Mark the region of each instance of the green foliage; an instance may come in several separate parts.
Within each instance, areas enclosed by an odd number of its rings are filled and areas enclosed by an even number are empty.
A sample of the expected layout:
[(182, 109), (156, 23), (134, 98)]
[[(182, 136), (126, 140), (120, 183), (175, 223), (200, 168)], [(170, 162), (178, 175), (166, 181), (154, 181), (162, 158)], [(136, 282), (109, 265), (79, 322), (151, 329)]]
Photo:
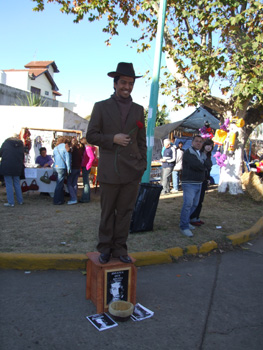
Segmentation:
[(44, 106), (46, 102), (45, 100), (43, 101), (40, 95), (31, 93), (32, 94), (27, 94), (25, 99), (20, 99), (19, 97), (20, 105), (21, 106), (26, 106), (39, 107)]
[[(156, 118), (155, 127), (163, 125), (168, 123), (171, 121), (168, 118), (168, 112), (166, 111), (166, 107), (167, 106), (163, 105), (160, 111), (158, 108), (156, 115)], [(144, 112), (146, 124), (146, 128), (147, 127), (148, 115), (148, 109), (145, 109)]]
[[(177, 68), (177, 74), (172, 74), (164, 68), (166, 80), (161, 86), (162, 94), (170, 95), (177, 106), (195, 105), (205, 103), (207, 96), (210, 96), (213, 84), (219, 85), (223, 96), (229, 98), (229, 108), (235, 113), (247, 106), (248, 100), (255, 108), (263, 104), (263, 0), (167, 0), (167, 6), (164, 50), (171, 56)], [(49, 0), (46, 2), (55, 2), (60, 4), (62, 12), (75, 15), (74, 22), (79, 22), (85, 17), (91, 22), (104, 19), (108, 21), (103, 31), (109, 33), (108, 46), (112, 35), (118, 35), (119, 25), (131, 25), (142, 30), (142, 35), (131, 41), (139, 43), (138, 53), (149, 49), (151, 41), (155, 38), (158, 24), (158, 1), (152, 0), (76, 0), (72, 1), (62, 0)], [(44, 8), (44, 0), (32, 0), (38, 4), (33, 10), (41, 12)]]

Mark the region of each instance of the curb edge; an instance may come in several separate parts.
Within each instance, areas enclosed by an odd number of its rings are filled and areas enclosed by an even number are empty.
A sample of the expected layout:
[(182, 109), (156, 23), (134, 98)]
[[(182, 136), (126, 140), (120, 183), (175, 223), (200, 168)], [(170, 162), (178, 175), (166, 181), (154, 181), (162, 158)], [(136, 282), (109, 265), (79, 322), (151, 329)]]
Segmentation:
[[(85, 254), (31, 254), (4, 253), (0, 253), (0, 269), (31, 270), (48, 270), (52, 269), (57, 270), (76, 270), (81, 269), (86, 270), (86, 263), (88, 259)], [(209, 241), (204, 243), (199, 247), (196, 245), (190, 245), (183, 249), (179, 247), (170, 248), (163, 251), (155, 251), (130, 253), (131, 256), (136, 259), (135, 266), (143, 266), (159, 264), (171, 263), (177, 260), (184, 255), (194, 255), (208, 253), (213, 250), (218, 248), (218, 244), (214, 241)], [(227, 240), (234, 246), (239, 245), (257, 237), (259, 235), (263, 233), (263, 215), (250, 229), (234, 234), (227, 236)]]

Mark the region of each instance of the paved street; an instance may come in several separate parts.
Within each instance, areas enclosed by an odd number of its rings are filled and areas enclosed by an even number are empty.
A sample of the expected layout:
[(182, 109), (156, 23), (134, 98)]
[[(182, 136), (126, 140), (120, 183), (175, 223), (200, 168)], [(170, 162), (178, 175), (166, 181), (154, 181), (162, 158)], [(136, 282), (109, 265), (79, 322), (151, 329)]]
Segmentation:
[(244, 249), (220, 254), (215, 254), (203, 259), (196, 259), (184, 262), (138, 268), (137, 291), (137, 301), (154, 312), (154, 317), (140, 322), (126, 321), (114, 328), (100, 332), (87, 321), (85, 317), (96, 313), (95, 307), (91, 301), (85, 299), (86, 276), (80, 271), (33, 271), (29, 274), (24, 271), (4, 270), (0, 271), (1, 323), (0, 338), (1, 350), (23, 350), (27, 349), (52, 350), (98, 349), (103, 350), (136, 349), (221, 350), (263, 350), (263, 236), (252, 242), (243, 244)]

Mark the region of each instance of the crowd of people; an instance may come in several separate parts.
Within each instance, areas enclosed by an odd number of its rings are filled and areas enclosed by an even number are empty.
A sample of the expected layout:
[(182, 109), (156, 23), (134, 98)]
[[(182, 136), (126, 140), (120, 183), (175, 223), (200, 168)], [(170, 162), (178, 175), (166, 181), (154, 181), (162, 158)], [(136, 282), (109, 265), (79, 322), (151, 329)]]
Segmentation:
[[(37, 167), (53, 167), (56, 178), (56, 185), (53, 200), (53, 205), (61, 205), (65, 203), (64, 184), (67, 177), (67, 186), (70, 198), (68, 202), (69, 205), (78, 203), (77, 193), (78, 179), (81, 172), (83, 179), (83, 192), (79, 202), (86, 203), (90, 202), (90, 184), (89, 177), (92, 166), (98, 166), (98, 180), (100, 184), (101, 217), (100, 219), (97, 249), (100, 253), (98, 262), (105, 264), (113, 257), (124, 263), (131, 263), (132, 259), (128, 255), (127, 241), (131, 217), (134, 207), (141, 178), (147, 166), (145, 121), (143, 107), (132, 101), (131, 95), (136, 79), (141, 77), (136, 75), (132, 63), (119, 62), (116, 71), (109, 72), (108, 76), (113, 79), (114, 92), (109, 99), (95, 103), (88, 128), (86, 138), (81, 138), (78, 143), (76, 138), (70, 139), (64, 136), (59, 136), (53, 150), (53, 155), (48, 155), (44, 146), (39, 149), (40, 154), (36, 159)], [(162, 194), (179, 191), (179, 178), (183, 192), (183, 202), (180, 219), (180, 229), (182, 234), (188, 237), (194, 236), (191, 230), (205, 223), (199, 219), (211, 165), (211, 154), (213, 147), (213, 142), (209, 140), (204, 141), (200, 135), (195, 135), (190, 146), (185, 152), (181, 141), (176, 148), (174, 140), (164, 139), (164, 147), (162, 151)], [(6, 184), (7, 200), (6, 206), (14, 206), (14, 188), (18, 204), (23, 204), (23, 199), (20, 183), (20, 177), (24, 170), (24, 145), (17, 135), (4, 141), (0, 150), (0, 154), (2, 158), (1, 169)], [(173, 180), (173, 187), (170, 191), (170, 180), (171, 176)], [(100, 150), (99, 165), (96, 145)]]
[[(39, 149), (39, 156), (37, 156), (35, 162), (38, 168), (53, 168), (56, 184), (53, 200), (53, 205), (61, 205), (65, 203), (65, 197), (64, 184), (67, 183), (67, 189), (70, 198), (67, 204), (88, 203), (90, 200), (90, 181), (89, 176), (92, 166), (98, 166), (98, 155), (96, 147), (87, 143), (86, 137), (82, 137), (79, 141), (74, 137), (58, 136), (52, 155), (48, 155), (45, 146)], [(0, 150), (1, 164), (1, 173), (6, 187), (7, 201), (3, 206), (12, 207), (15, 205), (14, 191), (18, 204), (23, 204), (23, 197), (20, 183), (20, 179), (24, 178), (24, 155), (25, 147), (23, 141), (20, 139), (18, 134), (14, 134), (13, 136), (5, 140)], [(79, 201), (77, 197), (78, 185), (78, 179), (82, 172), (83, 180), (83, 188), (82, 195)]]

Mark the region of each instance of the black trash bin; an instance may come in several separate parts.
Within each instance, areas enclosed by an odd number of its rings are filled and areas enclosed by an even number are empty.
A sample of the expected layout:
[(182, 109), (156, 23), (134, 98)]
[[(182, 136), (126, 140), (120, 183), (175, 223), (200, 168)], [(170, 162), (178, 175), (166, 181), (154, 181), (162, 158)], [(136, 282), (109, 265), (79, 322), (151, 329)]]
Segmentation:
[(158, 184), (145, 183), (141, 183), (139, 189), (139, 190), (131, 220), (130, 229), (130, 233), (146, 231), (150, 231), (153, 230), (154, 216), (155, 218), (156, 211), (158, 204), (159, 198), (163, 187)]

